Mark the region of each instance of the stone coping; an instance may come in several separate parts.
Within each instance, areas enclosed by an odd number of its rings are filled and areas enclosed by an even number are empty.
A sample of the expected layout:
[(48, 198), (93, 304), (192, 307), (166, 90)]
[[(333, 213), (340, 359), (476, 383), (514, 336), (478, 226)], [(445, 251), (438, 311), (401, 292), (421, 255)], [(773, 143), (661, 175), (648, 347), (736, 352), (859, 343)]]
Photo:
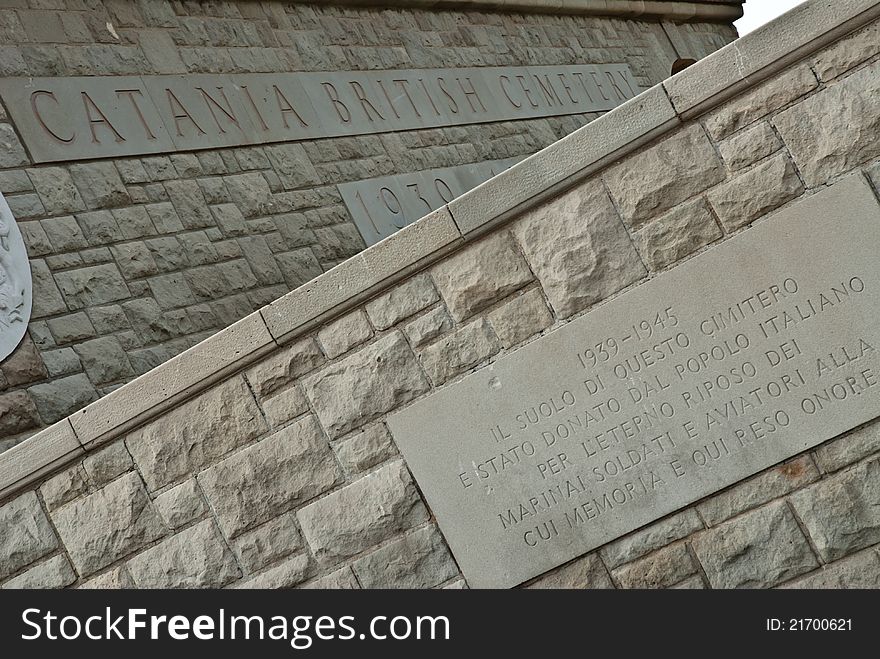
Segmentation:
[(652, 88), (407, 227), (61, 421), (0, 454), (0, 500), (103, 443), (116, 438), (254, 362), (275, 349), (354, 307), (523, 211), (546, 200), (701, 113), (754, 86), (799, 59), (822, 48), (880, 16), (880, 0), (810, 0), (786, 15), (717, 51), (681, 73)]
[(332, 5), (461, 10), (490, 10), (510, 12), (604, 16), (630, 18), (662, 19), (680, 22), (732, 22), (743, 16), (742, 0), (693, 0), (689, 1), (669, 0), (309, 0), (309, 4), (328, 4)]

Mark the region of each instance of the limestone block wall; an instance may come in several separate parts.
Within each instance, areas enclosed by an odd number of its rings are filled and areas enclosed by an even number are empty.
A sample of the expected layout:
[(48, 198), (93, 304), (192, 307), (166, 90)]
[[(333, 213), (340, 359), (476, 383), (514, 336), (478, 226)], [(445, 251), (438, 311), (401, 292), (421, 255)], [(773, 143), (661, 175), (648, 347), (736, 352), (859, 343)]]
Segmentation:
[[(5, 587), (467, 587), (464, 580), (384, 421), (386, 415), (447, 385), (563, 325), (618, 294), (745, 230), (754, 222), (853, 173), (880, 187), (880, 142), (872, 138), (880, 128), (880, 2), (849, 0), (839, 3), (809, 2), (797, 12), (733, 44), (434, 213), (0, 456), (0, 582)], [(528, 586), (610, 588), (855, 587), (880, 585), (880, 426), (875, 420), (574, 560), (534, 580)]]
[[(0, 106), (0, 186), (24, 234), (33, 272), (34, 310), (28, 335), (15, 353), (0, 364), (0, 451), (79, 409), (360, 251), (365, 245), (335, 186), (343, 182), (531, 154), (594, 118), (595, 114), (491, 123), (276, 144), (37, 165), (8, 112)], [(676, 56), (702, 57), (736, 37), (730, 23), (661, 24), (660, 17), (625, 18), (491, 10), (420, 9), (403, 3), (385, 8), (270, 1), (184, 2), (165, 0), (13, 0), (0, 5), (0, 77), (105, 76), (294, 72), (626, 62), (643, 88), (665, 79)]]

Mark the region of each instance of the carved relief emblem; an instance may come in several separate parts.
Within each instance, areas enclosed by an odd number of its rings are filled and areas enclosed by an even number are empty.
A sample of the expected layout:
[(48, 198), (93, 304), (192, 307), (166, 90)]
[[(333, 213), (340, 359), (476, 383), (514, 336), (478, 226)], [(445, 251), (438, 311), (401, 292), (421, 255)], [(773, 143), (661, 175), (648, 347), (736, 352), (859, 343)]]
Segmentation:
[(32, 309), (32, 282), (27, 253), (22, 237), (6, 201), (0, 193), (0, 362), (13, 352), (25, 334)]

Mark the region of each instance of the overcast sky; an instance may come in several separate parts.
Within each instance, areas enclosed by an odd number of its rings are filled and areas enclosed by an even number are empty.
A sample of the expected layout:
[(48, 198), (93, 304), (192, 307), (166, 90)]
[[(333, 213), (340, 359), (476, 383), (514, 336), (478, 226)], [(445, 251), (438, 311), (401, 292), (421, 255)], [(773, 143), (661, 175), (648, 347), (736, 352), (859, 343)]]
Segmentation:
[(746, 0), (744, 17), (737, 22), (736, 25), (740, 36), (744, 35), (758, 27), (784, 13), (802, 2), (802, 0)]

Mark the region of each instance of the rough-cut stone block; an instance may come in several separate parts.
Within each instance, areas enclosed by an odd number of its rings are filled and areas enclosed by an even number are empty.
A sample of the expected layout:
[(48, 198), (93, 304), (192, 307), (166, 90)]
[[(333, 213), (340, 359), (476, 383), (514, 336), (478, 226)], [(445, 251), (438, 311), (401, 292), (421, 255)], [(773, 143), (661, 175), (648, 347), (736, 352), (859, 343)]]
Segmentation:
[(527, 588), (534, 589), (613, 589), (614, 585), (602, 561), (597, 553), (592, 553), (577, 559), (543, 576), (528, 584)]
[(708, 198), (726, 231), (733, 231), (748, 224), (800, 195), (804, 188), (791, 162), (785, 154), (781, 154), (724, 183), (709, 191)]
[(642, 558), (612, 571), (614, 577), (622, 588), (646, 588), (653, 589), (670, 587), (698, 573), (698, 568), (684, 543), (677, 543), (659, 550)]
[(21, 495), (0, 508), (0, 575), (0, 580), (5, 578), (53, 551), (58, 547), (58, 541), (35, 493), (31, 491)]
[(84, 582), (77, 587), (80, 589), (130, 589), (135, 588), (135, 584), (126, 566), (119, 566), (111, 569)]
[(404, 331), (413, 347), (418, 348), (432, 341), (452, 329), (453, 321), (446, 309), (441, 305), (415, 319), (405, 326)]
[(18, 390), (0, 396), (0, 436), (5, 437), (11, 436), (40, 426), (41, 422), (38, 412), (33, 400), (26, 391)]
[(359, 589), (360, 587), (351, 568), (347, 566), (305, 584), (300, 588), (309, 589)]
[(168, 526), (173, 529), (177, 529), (202, 516), (208, 511), (207, 506), (196, 484), (195, 479), (191, 479), (170, 489), (155, 498), (154, 505)]
[(816, 78), (808, 66), (801, 65), (773, 78), (743, 95), (735, 98), (710, 114), (705, 121), (706, 128), (713, 139), (720, 140), (747, 125), (781, 108), (817, 87)]
[(341, 355), (358, 345), (362, 344), (372, 336), (372, 329), (363, 311), (357, 310), (325, 326), (318, 333), (318, 338), (328, 358), (332, 359)]
[(706, 245), (722, 237), (722, 232), (702, 197), (677, 207), (648, 224), (635, 235), (635, 240), (644, 263), (652, 270), (660, 270), (691, 254)]
[(277, 589), (293, 587), (310, 577), (313, 572), (313, 566), (307, 554), (299, 554), (272, 568), (250, 579), (234, 584), (233, 588), (248, 589)]
[(247, 378), (258, 397), (267, 396), (293, 380), (311, 371), (325, 361), (314, 339), (308, 338), (285, 347), (263, 359), (256, 365), (250, 368), (246, 373)]
[(785, 502), (776, 502), (738, 517), (718, 527), (709, 530), (694, 539), (692, 546), (713, 588), (752, 588), (771, 587), (816, 568), (818, 563), (791, 512)]
[(149, 544), (166, 533), (166, 527), (152, 505), (136, 473), (132, 473), (111, 483), (101, 490), (66, 505), (51, 513), (52, 519), (64, 544), (80, 575), (87, 576), (125, 556)]
[[(695, 123), (666, 138), (658, 144), (629, 157), (606, 172), (604, 178), (628, 226), (636, 230), (652, 217), (660, 214), (724, 179), (724, 168), (701, 126)], [(584, 211), (589, 212), (589, 206), (585, 206)]]
[(486, 318), (479, 318), (451, 334), (423, 349), (420, 354), (421, 361), (434, 384), (440, 385), (459, 374), (473, 367), (497, 353), (500, 348), (498, 340)]
[(825, 472), (836, 471), (876, 452), (880, 452), (880, 423), (875, 421), (844, 436), (833, 440), (818, 447), (815, 453), (816, 458), (821, 469)]
[(742, 512), (758, 506), (789, 493), (813, 482), (819, 478), (819, 473), (809, 456), (802, 456), (763, 472), (697, 504), (697, 508), (707, 524), (713, 526)]
[(130, 560), (127, 565), (138, 588), (215, 588), (220, 587), (239, 577), (240, 571), (231, 552), (212, 521), (206, 520), (166, 539)]
[(276, 518), (251, 531), (244, 533), (233, 540), (232, 545), (239, 558), (240, 563), (247, 573), (253, 573), (303, 547), (303, 540), (296, 525), (295, 514), (287, 513)]
[(723, 160), (731, 170), (735, 171), (757, 162), (782, 148), (782, 142), (773, 130), (769, 123), (765, 121), (720, 142), (718, 146)]
[(865, 550), (839, 561), (825, 565), (805, 576), (785, 584), (781, 587), (795, 589), (875, 589), (880, 588), (880, 555), (875, 548)]
[(820, 80), (827, 81), (844, 73), (852, 68), (876, 55), (880, 50), (880, 22), (874, 21), (868, 25), (818, 53), (812, 60), (814, 69)]
[(62, 588), (71, 584), (76, 580), (76, 575), (67, 557), (62, 554), (53, 557), (29, 569), (25, 572), (3, 584), (2, 589), (53, 589)]
[(87, 492), (88, 488), (88, 480), (81, 464), (76, 464), (49, 479), (39, 489), (49, 511), (53, 510)]
[(199, 482), (227, 537), (233, 537), (248, 529), (330, 489), (342, 476), (327, 441), (313, 416), (309, 416), (234, 454), (199, 475)]
[(400, 461), (387, 465), (363, 478), (304, 507), (297, 513), (301, 528), (313, 553), (320, 562), (327, 564), (358, 553), (426, 520), (429, 515), (404, 464)]
[(131, 294), (116, 266), (112, 264), (104, 264), (60, 272), (55, 275), (55, 279), (69, 306), (73, 309), (78, 309), (88, 306), (96, 306), (131, 297)]
[(420, 274), (396, 286), (389, 292), (373, 300), (366, 305), (366, 311), (373, 325), (378, 329), (385, 329), (433, 304), (439, 300), (439, 296), (430, 277), (426, 274)]
[(260, 404), (268, 422), (272, 427), (276, 427), (308, 411), (308, 402), (300, 387), (296, 385), (292, 385), (275, 393), (271, 397), (261, 400)]
[(132, 459), (123, 441), (119, 440), (87, 456), (83, 461), (83, 467), (94, 485), (100, 487), (132, 468), (133, 464)]
[(875, 457), (791, 495), (791, 501), (818, 551), (826, 561), (832, 561), (863, 548), (880, 542), (880, 457)]
[(355, 561), (352, 567), (362, 588), (431, 588), (450, 579), (460, 573), (439, 532), (433, 525), (413, 532), (394, 542), (388, 544)]
[(705, 527), (694, 509), (687, 509), (637, 531), (611, 543), (602, 548), (600, 553), (604, 562), (609, 569), (613, 569), (673, 542), (679, 540)]
[(307, 395), (322, 424), (331, 438), (338, 437), (371, 421), (386, 412), (412, 399), (427, 390), (429, 385), (404, 337), (398, 330), (383, 337), (364, 348), (328, 366), (305, 380), (304, 387)]
[(559, 317), (565, 318), (590, 306), (644, 276), (646, 272), (610, 200), (599, 182), (589, 182), (567, 192), (555, 200), (527, 213), (513, 225), (513, 231), (542, 286), (551, 305)]
[(880, 61), (871, 65), (811, 96), (776, 116), (774, 122), (809, 187), (815, 187), (880, 154), (880, 141), (865, 137), (877, 134), (880, 129), (880, 105), (875, 101), (880, 92)]
[(334, 449), (340, 462), (347, 473), (354, 474), (364, 471), (384, 461), (397, 454), (397, 450), (387, 429), (382, 423), (378, 423), (357, 434), (353, 437), (335, 444)]
[(234, 377), (170, 411), (129, 435), (126, 444), (151, 491), (178, 480), (211, 463), (265, 431), (267, 426), (247, 386), (240, 377)]
[(30, 387), (28, 390), (43, 420), (50, 423), (60, 420), (98, 398), (95, 388), (84, 374), (76, 374)]
[(549, 327), (553, 322), (553, 317), (547, 306), (540, 289), (533, 289), (515, 297), (489, 314), (489, 320), (503, 347), (507, 348), (517, 344)]
[(527, 284), (532, 280), (532, 275), (515, 242), (507, 231), (501, 231), (479, 240), (439, 263), (431, 271), (438, 288), (453, 316), (459, 321), (464, 320)]

